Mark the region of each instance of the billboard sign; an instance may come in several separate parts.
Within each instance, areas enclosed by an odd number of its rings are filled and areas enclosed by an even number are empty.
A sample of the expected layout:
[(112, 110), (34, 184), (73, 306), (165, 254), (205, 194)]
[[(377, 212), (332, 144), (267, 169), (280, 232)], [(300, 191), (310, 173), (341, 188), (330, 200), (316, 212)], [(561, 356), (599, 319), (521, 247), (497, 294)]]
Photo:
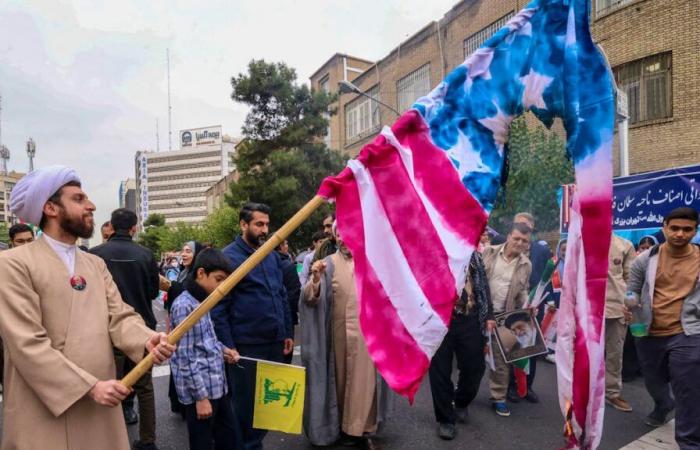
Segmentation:
[(180, 140), (181, 148), (194, 148), (203, 145), (220, 145), (222, 142), (222, 126), (212, 126), (214, 127), (209, 127), (184, 130), (180, 132)]

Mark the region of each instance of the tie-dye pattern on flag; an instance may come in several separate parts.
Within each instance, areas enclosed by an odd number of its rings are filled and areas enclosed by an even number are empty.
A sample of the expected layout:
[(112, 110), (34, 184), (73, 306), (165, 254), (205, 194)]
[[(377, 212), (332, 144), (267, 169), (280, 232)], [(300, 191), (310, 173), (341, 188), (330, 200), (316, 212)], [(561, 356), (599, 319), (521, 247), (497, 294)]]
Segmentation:
[(500, 185), (509, 126), (513, 118), (530, 110), (548, 127), (556, 117), (562, 118), (567, 134), (567, 148), (576, 168), (577, 191), (573, 209), (576, 219), (570, 232), (565, 285), (572, 287), (563, 296), (558, 328), (559, 391), (562, 410), (570, 419), (567, 424), (568, 447), (595, 448), (601, 440), (604, 384), (602, 327), (611, 219), (612, 170), (611, 153), (614, 113), (613, 83), (607, 63), (592, 42), (589, 27), (590, 0), (534, 0), (437, 86), (359, 153), (338, 176), (325, 180), (318, 194), (337, 202), (338, 231), (355, 257), (356, 283), (361, 304), (360, 321), (370, 355), (389, 386), (412, 400), (448, 327), (454, 302), (464, 283), (465, 270), (494, 203)]

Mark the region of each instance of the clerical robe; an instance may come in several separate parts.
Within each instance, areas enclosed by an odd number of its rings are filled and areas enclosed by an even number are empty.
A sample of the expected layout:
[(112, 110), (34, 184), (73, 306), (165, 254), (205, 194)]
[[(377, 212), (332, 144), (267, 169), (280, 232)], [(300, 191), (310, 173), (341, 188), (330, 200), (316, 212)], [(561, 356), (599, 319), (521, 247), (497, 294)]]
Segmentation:
[(153, 333), (131, 307), (122, 301), (118, 290), (101, 258), (78, 250), (75, 259), (75, 275), (85, 278), (86, 284), (82, 290), (73, 288), (66, 265), (44, 239), (40, 238), (36, 242), (0, 253), (0, 333), (4, 341), (5, 353), (2, 449), (36, 449), (69, 450), (106, 449), (130, 449), (121, 407), (100, 406), (87, 395), (96, 382), (115, 378), (113, 347), (120, 348), (132, 361), (138, 361), (145, 355), (145, 344)]
[(325, 259), (327, 270), (316, 285), (311, 277), (303, 290), (300, 303), (301, 347), (302, 364), (307, 368), (307, 394), (304, 424), (305, 432), (314, 445), (329, 445), (339, 437), (341, 431), (351, 436), (360, 436), (374, 433), (379, 423), (387, 419), (393, 407), (395, 396), (378, 373), (368, 353), (359, 324), (359, 307), (354, 277), (353, 260), (337, 252)]

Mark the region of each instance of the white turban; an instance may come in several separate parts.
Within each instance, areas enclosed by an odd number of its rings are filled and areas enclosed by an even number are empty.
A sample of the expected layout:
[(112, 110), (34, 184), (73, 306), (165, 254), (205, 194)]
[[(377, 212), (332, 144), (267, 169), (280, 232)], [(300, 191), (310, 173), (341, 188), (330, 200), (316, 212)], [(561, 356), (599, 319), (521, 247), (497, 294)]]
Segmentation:
[(41, 168), (33, 171), (26, 175), (16, 184), (11, 193), (10, 204), (10, 209), (20, 220), (34, 224), (38, 224), (41, 219), (44, 206), (50, 197), (66, 184), (70, 182), (81, 182), (75, 170), (62, 166), (57, 165)]

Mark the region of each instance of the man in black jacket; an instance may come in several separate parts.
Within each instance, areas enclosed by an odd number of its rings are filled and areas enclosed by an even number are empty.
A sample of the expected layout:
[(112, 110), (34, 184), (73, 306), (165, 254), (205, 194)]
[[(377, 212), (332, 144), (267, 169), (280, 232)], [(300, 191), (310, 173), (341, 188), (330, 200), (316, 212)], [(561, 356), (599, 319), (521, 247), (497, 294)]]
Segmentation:
[[(125, 208), (121, 208), (112, 212), (110, 221), (115, 231), (106, 242), (94, 248), (90, 252), (104, 259), (107, 266), (124, 301), (134, 308), (141, 316), (148, 327), (155, 330), (156, 321), (152, 308), (152, 300), (159, 295), (159, 270), (153, 253), (148, 249), (133, 242), (132, 237), (136, 233), (137, 217), (135, 213)], [(138, 399), (140, 419), (139, 431), (140, 439), (134, 443), (134, 449), (155, 449), (155, 403), (152, 379), (150, 371), (133, 386)], [(118, 378), (122, 377), (134, 367), (134, 363), (122, 353), (115, 350), (115, 358)], [(139, 420), (133, 409), (133, 395), (122, 403), (126, 424), (133, 424)]]

